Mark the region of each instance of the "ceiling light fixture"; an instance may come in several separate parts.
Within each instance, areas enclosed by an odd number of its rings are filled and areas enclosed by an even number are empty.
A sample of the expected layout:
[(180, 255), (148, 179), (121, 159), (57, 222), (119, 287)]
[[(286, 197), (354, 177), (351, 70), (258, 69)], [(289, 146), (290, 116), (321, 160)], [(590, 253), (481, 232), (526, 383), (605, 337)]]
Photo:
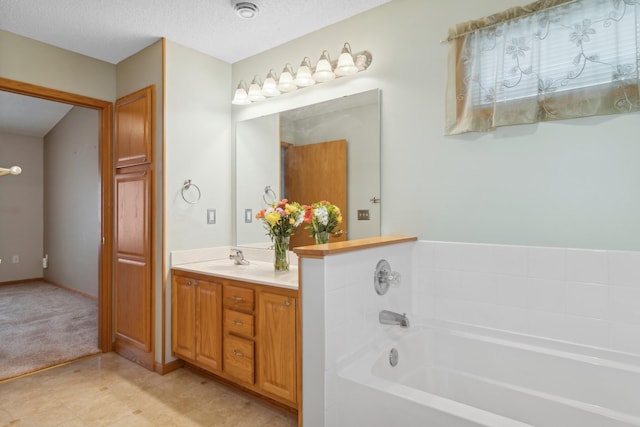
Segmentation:
[[(291, 65), (286, 63), (279, 78), (272, 68), (267, 75), (263, 85), (256, 74), (248, 90), (241, 80), (231, 102), (235, 105), (244, 105), (266, 99), (265, 97), (274, 97), (284, 93), (291, 92), (297, 89), (312, 86), (316, 84), (330, 81), (336, 78), (355, 74), (368, 69), (372, 61), (371, 52), (363, 51), (352, 54), (350, 43), (345, 43), (337, 61), (331, 62), (328, 50), (324, 50), (315, 68), (313, 68), (309, 58), (305, 56), (295, 74)], [(237, 4), (248, 2), (241, 2)]]
[(242, 1), (235, 3), (234, 8), (235, 13), (241, 18), (246, 19), (252, 19), (258, 14), (259, 10), (258, 6), (255, 3)]

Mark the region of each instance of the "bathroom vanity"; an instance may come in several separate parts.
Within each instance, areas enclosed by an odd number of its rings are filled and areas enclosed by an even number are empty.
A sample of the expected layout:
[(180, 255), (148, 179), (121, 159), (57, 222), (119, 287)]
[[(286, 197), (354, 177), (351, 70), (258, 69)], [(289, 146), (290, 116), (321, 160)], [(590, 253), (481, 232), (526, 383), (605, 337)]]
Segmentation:
[(286, 273), (274, 273), (272, 263), (253, 261), (247, 265), (235, 265), (228, 259), (175, 265), (172, 269), (172, 350), (175, 356), (226, 383), (230, 383), (252, 393), (293, 413), (297, 413), (299, 405), (300, 372), (298, 284), (297, 267)]

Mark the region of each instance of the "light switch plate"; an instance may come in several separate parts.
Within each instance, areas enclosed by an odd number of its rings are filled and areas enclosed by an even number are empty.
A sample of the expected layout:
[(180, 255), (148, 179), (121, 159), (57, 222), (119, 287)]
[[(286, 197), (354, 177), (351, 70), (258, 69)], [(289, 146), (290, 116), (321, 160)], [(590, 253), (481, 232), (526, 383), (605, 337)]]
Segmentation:
[(253, 218), (252, 209), (245, 209), (245, 223), (252, 223)]
[(216, 222), (216, 210), (214, 209), (207, 209), (207, 224), (215, 224)]
[(357, 210), (357, 220), (369, 220), (369, 210), (367, 209), (365, 210)]

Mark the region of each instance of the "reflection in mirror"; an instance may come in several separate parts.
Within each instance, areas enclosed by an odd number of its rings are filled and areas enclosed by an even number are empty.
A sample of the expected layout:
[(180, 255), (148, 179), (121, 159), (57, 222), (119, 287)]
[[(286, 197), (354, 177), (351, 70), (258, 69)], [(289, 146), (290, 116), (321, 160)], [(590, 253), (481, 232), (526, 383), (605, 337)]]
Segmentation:
[[(325, 199), (339, 206), (343, 210), (344, 223), (342, 236), (332, 236), (330, 242), (380, 236), (380, 153), (379, 90), (373, 90), (276, 114), (238, 122), (236, 128), (236, 245), (268, 247), (270, 242), (261, 222), (255, 219), (256, 212), (266, 206), (265, 199), (270, 200), (265, 194), (267, 186), (276, 193), (277, 199), (287, 198), (306, 205)], [(308, 232), (302, 225), (292, 239), (291, 247), (313, 244)], [(358, 211), (369, 211), (367, 221)]]

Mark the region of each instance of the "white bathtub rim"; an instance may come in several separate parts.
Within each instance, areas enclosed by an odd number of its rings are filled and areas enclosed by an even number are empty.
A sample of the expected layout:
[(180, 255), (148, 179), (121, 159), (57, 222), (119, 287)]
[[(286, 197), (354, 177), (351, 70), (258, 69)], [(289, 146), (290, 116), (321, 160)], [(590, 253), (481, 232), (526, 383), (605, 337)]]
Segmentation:
[(429, 328), (442, 329), (460, 334), (467, 333), (473, 334), (474, 338), (481, 337), (486, 341), (510, 345), (515, 342), (524, 349), (544, 352), (552, 355), (564, 357), (596, 365), (605, 365), (617, 369), (627, 370), (640, 374), (640, 355), (600, 347), (554, 339), (493, 328), (464, 323), (416, 317), (416, 326), (412, 329)]
[(371, 349), (367, 354), (357, 359), (357, 363), (351, 363), (338, 371), (338, 376), (342, 378), (356, 383), (362, 386), (385, 393), (390, 393), (403, 399), (423, 406), (427, 406), (436, 411), (457, 417), (466, 421), (475, 423), (482, 426), (503, 427), (534, 427), (534, 426), (462, 403), (430, 393), (374, 376), (370, 370), (381, 355), (376, 349)]

